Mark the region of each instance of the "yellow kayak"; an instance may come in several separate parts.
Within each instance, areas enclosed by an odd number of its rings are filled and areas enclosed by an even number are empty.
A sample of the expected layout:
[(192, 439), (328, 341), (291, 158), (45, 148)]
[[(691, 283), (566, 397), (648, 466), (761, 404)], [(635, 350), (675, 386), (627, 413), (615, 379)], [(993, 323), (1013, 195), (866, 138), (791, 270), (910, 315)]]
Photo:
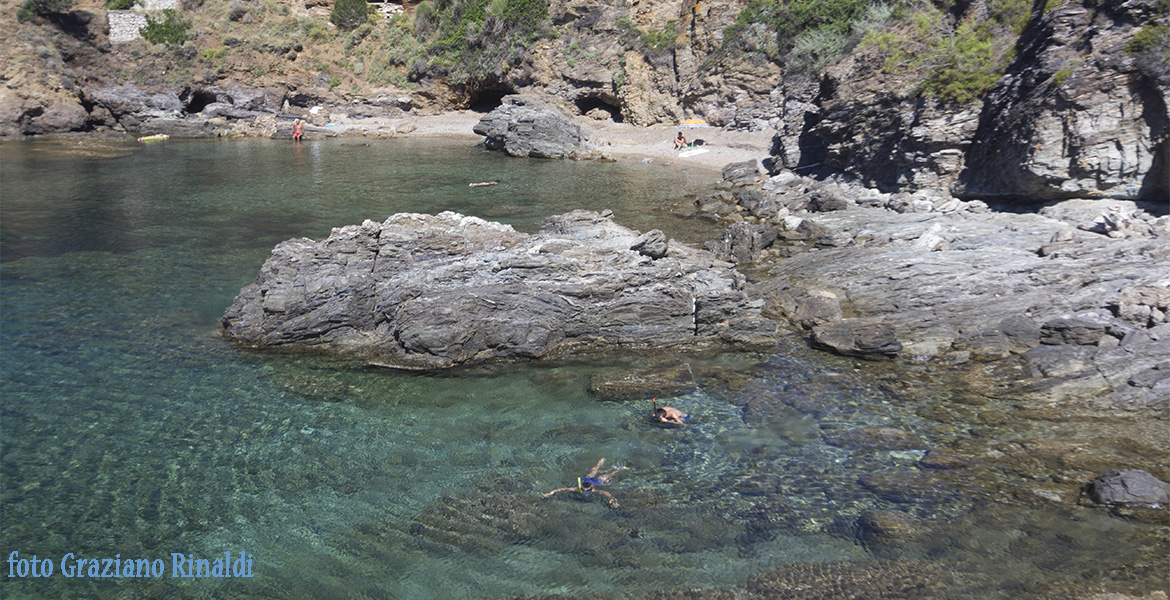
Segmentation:
[(165, 140), (169, 139), (169, 135), (163, 134), (159, 134), (155, 135), (147, 136), (137, 138), (137, 142), (147, 142), (154, 141)]

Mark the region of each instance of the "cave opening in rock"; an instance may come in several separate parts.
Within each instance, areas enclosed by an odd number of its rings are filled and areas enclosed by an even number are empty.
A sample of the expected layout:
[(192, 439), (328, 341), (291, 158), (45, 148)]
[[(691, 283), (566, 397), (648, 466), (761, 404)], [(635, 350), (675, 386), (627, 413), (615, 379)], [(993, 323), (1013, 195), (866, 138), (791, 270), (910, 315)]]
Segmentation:
[(576, 107), (582, 115), (594, 116), (601, 116), (595, 112), (591, 115), (591, 111), (600, 110), (609, 114), (609, 119), (616, 123), (624, 122), (620, 107), (616, 104), (607, 101), (601, 97), (593, 96), (579, 96), (575, 102)]
[(217, 101), (217, 95), (211, 91), (195, 89), (190, 91), (182, 99), (185, 105), (185, 111), (189, 114), (194, 114), (202, 112), (207, 106)]
[(482, 113), (486, 113), (490, 112), (501, 105), (503, 97), (515, 92), (509, 89), (498, 89), (494, 88), (480, 90), (469, 95), (468, 102), (468, 108), (473, 111)]

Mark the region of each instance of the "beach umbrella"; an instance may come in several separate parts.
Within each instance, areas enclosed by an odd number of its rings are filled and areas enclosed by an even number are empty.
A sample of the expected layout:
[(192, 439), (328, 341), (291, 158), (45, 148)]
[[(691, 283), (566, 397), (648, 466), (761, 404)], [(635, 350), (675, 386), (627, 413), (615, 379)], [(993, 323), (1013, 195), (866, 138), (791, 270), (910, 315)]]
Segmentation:
[(679, 125), (680, 128), (689, 128), (710, 127), (704, 120), (695, 118), (682, 121)]

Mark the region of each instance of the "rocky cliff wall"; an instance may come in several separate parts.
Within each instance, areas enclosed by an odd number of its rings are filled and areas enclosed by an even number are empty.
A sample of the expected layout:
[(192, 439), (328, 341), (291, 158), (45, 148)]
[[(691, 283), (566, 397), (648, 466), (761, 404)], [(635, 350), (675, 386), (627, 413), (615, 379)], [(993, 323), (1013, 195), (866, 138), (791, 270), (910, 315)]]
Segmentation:
[(1126, 45), (1145, 24), (1170, 22), (1168, 16), (1157, 17), (1153, 2), (1111, 0), (1104, 2), (1068, 2), (1045, 14), (1035, 16), (1026, 35), (1020, 40), (1018, 58), (984, 103), (979, 122), (954, 193), (961, 197), (1026, 199), (1040, 202), (1071, 197), (1164, 200), (1170, 197), (1170, 116), (1167, 112), (1167, 86), (1140, 71)]

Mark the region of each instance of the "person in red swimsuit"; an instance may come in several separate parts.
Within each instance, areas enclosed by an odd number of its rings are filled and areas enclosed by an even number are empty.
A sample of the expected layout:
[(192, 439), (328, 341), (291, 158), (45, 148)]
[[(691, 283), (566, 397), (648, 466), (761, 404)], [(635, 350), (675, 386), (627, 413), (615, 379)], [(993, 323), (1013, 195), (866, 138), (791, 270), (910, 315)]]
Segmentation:
[(300, 141), (303, 136), (304, 132), (304, 127), (303, 123), (300, 119), (296, 119), (293, 124), (292, 131), (292, 136), (294, 141)]

